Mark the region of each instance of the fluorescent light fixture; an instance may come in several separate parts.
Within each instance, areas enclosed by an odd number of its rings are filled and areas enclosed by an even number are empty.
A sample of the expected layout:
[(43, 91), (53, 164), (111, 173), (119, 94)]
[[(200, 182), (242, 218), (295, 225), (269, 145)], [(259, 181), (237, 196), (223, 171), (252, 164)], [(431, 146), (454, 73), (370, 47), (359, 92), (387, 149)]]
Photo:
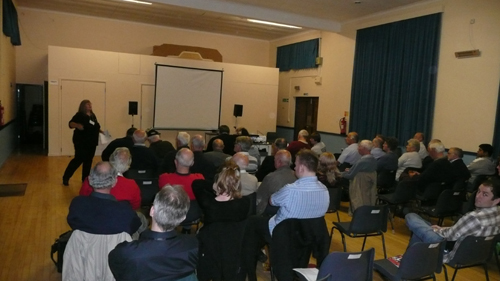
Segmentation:
[(123, 0), (121, 1), (136, 3), (141, 4), (152, 5), (152, 3), (143, 1), (135, 0)]
[(284, 27), (298, 29), (302, 29), (302, 27), (295, 26), (283, 24), (271, 22), (259, 20), (251, 19), (247, 19), (247, 21), (257, 23), (269, 25), (281, 27)]

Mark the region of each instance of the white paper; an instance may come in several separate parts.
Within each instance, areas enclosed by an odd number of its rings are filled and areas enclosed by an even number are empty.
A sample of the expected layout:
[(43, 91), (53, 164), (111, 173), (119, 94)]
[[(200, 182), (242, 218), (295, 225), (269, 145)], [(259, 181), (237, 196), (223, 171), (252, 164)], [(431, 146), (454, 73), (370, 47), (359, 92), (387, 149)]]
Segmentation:
[(294, 268), (293, 270), (299, 273), (305, 277), (307, 281), (313, 281), (317, 280), (317, 275), (318, 277), (319, 270), (315, 268)]
[(105, 131), (104, 135), (103, 133), (101, 133), (99, 134), (99, 138), (100, 144), (109, 144), (107, 143), (111, 142), (111, 136), (110, 136), (108, 131)]

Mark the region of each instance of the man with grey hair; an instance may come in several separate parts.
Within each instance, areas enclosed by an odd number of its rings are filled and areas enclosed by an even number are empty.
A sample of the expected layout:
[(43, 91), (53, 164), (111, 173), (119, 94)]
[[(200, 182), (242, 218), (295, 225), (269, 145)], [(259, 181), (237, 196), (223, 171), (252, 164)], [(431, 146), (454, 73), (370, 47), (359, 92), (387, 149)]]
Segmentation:
[[(117, 172), (117, 181), (115, 186), (111, 189), (110, 194), (114, 196), (118, 201), (126, 201), (130, 203), (132, 209), (137, 210), (141, 207), (141, 195), (139, 187), (135, 181), (127, 178), (123, 176), (123, 173), (127, 171), (131, 163), (131, 156), (128, 148), (124, 147), (118, 147), (109, 157), (110, 163), (115, 169)], [(91, 187), (89, 181), (88, 176), (83, 183), (79, 194), (85, 196), (89, 196), (93, 192), (93, 188)]]
[(309, 136), (309, 134), (307, 130), (304, 129), (299, 131), (297, 138), (297, 140), (295, 141), (290, 142), (290, 143), (286, 149), (291, 153), (292, 157), (292, 161), (295, 161), (295, 157), (298, 152), (303, 149), (311, 149), (310, 145), (307, 140)]
[(359, 207), (365, 205), (375, 205), (377, 192), (376, 188), (377, 184), (377, 164), (376, 160), (370, 152), (373, 146), (372, 141), (368, 140), (362, 140), (358, 146), (358, 152), (362, 157), (350, 168), (346, 168), (342, 174), (342, 178), (350, 180), (349, 189), (349, 194), (351, 203), (349, 213), (352, 214)]
[(205, 179), (203, 175), (199, 173), (191, 173), (190, 170), (194, 162), (194, 154), (189, 148), (181, 148), (177, 153), (174, 161), (177, 170), (173, 173), (165, 173), (160, 176), (158, 182), (161, 190), (165, 185), (178, 185), (182, 186), (188, 195), (191, 202), (191, 206), (187, 214), (186, 225), (183, 230), (184, 233), (190, 233), (191, 226), (190, 223), (195, 220), (196, 220), (201, 216), (201, 212), (192, 189), (192, 184), (194, 180), (201, 179)]
[(262, 182), (266, 176), (270, 173), (274, 172), (276, 170), (275, 165), (275, 154), (280, 150), (284, 149), (286, 150), (288, 144), (285, 138), (276, 138), (271, 148), (271, 155), (266, 156), (260, 166), (258, 170), (255, 174), (259, 182)]
[[(430, 141), (428, 148), (428, 152), (433, 161), (422, 173), (416, 172), (410, 174), (411, 177), (418, 180), (418, 188), (420, 193), (428, 193), (430, 199), (438, 197), (442, 189), (447, 188), (451, 188), (456, 179), (451, 164), (445, 154), (445, 147), (443, 143), (439, 141)], [(426, 192), (427, 188), (430, 191)]]
[(127, 232), (131, 235), (139, 229), (141, 222), (139, 218), (128, 203), (123, 201), (118, 201), (110, 192), (117, 182), (117, 172), (109, 162), (98, 162), (92, 169), (89, 176), (89, 182), (94, 190), (89, 196), (78, 196), (73, 199), (70, 205), (67, 220), (68, 223), (73, 230), (80, 230), (92, 234), (118, 234), (123, 232)]
[(348, 168), (355, 164), (361, 157), (358, 152), (358, 134), (355, 132), (349, 132), (345, 138), (345, 143), (349, 146), (344, 149), (343, 149), (341, 154), (337, 160), (340, 165), (339, 166), (340, 171), (342, 171), (346, 168)]
[(248, 152), (251, 147), (253, 143), (250, 137), (246, 136), (240, 136), (236, 138), (234, 146), (234, 151), (235, 153), (242, 152), (242, 153), (247, 155), (249, 159), (249, 163), (247, 168), (247, 172), (251, 173), (255, 173), (259, 167), (259, 163), (257, 159), (249, 154)]
[(137, 241), (119, 243), (109, 254), (109, 266), (116, 280), (196, 280), (195, 271), (198, 261), (198, 241), (195, 237), (187, 235), (178, 235), (175, 229), (185, 218), (190, 204), (189, 197), (181, 186), (166, 185), (156, 196), (153, 205), (149, 211), (152, 219), (151, 230), (144, 231)]
[(241, 195), (244, 196), (248, 195), (257, 191), (258, 186), (258, 182), (257, 178), (253, 175), (247, 173), (246, 169), (249, 163), (248, 155), (241, 152), (237, 152), (232, 157), (233, 161), (237, 164), (240, 169), (240, 179), (241, 191)]
[(175, 161), (176, 155), (179, 150), (183, 148), (189, 148), (190, 136), (187, 132), (178, 132), (178, 134), (176, 138), (176, 146), (177, 150), (172, 151), (168, 152), (163, 160), (163, 161), (160, 168), (160, 174), (163, 173), (174, 173), (176, 169), (174, 161)]
[(398, 162), (398, 168), (396, 172), (396, 180), (398, 180), (403, 172), (407, 168), (415, 168), (420, 169), (422, 166), (422, 161), (418, 153), (420, 148), (420, 144), (418, 140), (414, 139), (411, 139), (407, 141), (406, 152), (399, 157)]
[(291, 153), (285, 149), (281, 149), (276, 152), (273, 158), (276, 171), (270, 173), (266, 176), (257, 190), (257, 205), (256, 214), (259, 215), (263, 214), (271, 216), (276, 214), (278, 207), (270, 206), (268, 203), (271, 196), (283, 187), (296, 181), (297, 179), (294, 172), (290, 167), (291, 163)]
[(224, 153), (224, 144), (223, 140), (219, 139), (215, 139), (212, 143), (212, 151), (208, 151), (204, 153), (205, 158), (210, 162), (217, 168), (224, 164), (225, 160), (229, 157), (231, 157), (231, 155)]
[(203, 174), (206, 180), (212, 181), (216, 173), (216, 166), (206, 158), (203, 152), (205, 147), (205, 142), (204, 137), (198, 134), (193, 136), (191, 140), (191, 144), (190, 147), (194, 154), (194, 163), (191, 167), (190, 171), (193, 173), (198, 173)]
[(142, 170), (147, 170), (152, 171), (156, 174), (158, 173), (159, 165), (159, 161), (153, 151), (147, 147), (145, 143), (147, 138), (147, 135), (145, 131), (139, 129), (134, 132), (133, 136), (134, 146), (130, 148), (130, 152), (132, 157), (132, 162), (129, 169)]

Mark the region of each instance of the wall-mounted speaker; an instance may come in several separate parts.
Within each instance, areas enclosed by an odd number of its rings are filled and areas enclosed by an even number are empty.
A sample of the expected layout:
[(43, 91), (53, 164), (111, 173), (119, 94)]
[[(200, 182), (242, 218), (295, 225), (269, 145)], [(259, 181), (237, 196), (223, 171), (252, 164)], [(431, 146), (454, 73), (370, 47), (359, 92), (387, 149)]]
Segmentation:
[(243, 112), (243, 105), (235, 104), (234, 106), (233, 115), (236, 117), (241, 117)]
[(138, 102), (136, 101), (129, 101), (129, 110), (128, 108), (129, 113), (127, 114), (132, 115), (137, 115), (138, 113)]

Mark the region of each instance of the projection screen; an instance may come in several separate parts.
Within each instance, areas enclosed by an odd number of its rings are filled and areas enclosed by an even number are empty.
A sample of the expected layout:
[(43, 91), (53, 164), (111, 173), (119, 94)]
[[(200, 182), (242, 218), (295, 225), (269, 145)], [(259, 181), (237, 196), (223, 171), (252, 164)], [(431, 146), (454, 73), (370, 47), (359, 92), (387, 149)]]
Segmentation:
[(155, 93), (154, 120), (154, 127), (158, 129), (187, 130), (217, 130), (219, 126), (221, 106), (222, 90), (223, 70), (205, 69), (156, 64)]

